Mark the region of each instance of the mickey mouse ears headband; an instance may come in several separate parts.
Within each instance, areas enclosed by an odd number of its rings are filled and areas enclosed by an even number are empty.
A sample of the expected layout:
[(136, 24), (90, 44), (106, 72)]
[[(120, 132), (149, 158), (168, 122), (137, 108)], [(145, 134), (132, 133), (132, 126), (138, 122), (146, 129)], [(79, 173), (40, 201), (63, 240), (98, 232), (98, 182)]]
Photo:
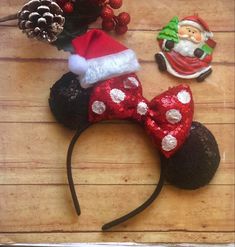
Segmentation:
[(80, 208), (73, 181), (71, 166), (71, 159), (74, 146), (78, 138), (90, 125), (101, 121), (113, 119), (123, 119), (137, 122), (144, 128), (161, 154), (161, 172), (158, 184), (149, 199), (130, 213), (104, 225), (102, 229), (107, 230), (114, 226), (124, 222), (142, 211), (152, 203), (160, 193), (165, 179), (178, 187), (186, 189), (195, 189), (205, 185), (211, 180), (220, 162), (220, 157), (217, 143), (212, 133), (201, 124), (196, 122), (192, 122), (194, 105), (192, 94), (189, 87), (184, 85), (172, 88), (149, 101), (143, 97), (141, 83), (135, 73), (139, 67), (138, 61), (133, 51), (127, 48), (100, 31), (94, 30), (78, 38), (74, 38), (87, 30), (88, 24), (96, 20), (100, 15), (103, 19), (102, 28), (108, 31), (114, 29), (119, 34), (127, 32), (127, 25), (130, 21), (130, 16), (126, 13), (122, 13), (118, 16), (114, 15), (112, 8), (116, 9), (121, 6), (122, 0), (75, 0), (67, 1), (53, 0), (29, 0), (17, 14), (4, 18), (0, 18), (0, 22), (17, 19), (19, 28), (31, 38), (35, 38), (55, 45), (59, 48), (64, 48), (76, 53), (69, 58), (69, 68), (74, 73), (67, 73), (52, 87), (49, 102), (52, 111), (58, 121), (66, 126), (77, 130), (69, 146), (67, 157), (67, 174), (72, 197), (77, 214), (80, 215)]
[[(52, 111), (58, 121), (66, 126), (78, 130), (70, 143), (67, 155), (67, 174), (72, 197), (77, 214), (80, 215), (80, 207), (74, 186), (71, 168), (71, 157), (75, 143), (82, 133), (91, 125), (103, 120), (119, 119), (135, 121), (143, 127), (151, 138), (157, 150), (161, 151), (161, 173), (159, 181), (153, 194), (140, 206), (128, 214), (106, 224), (101, 229), (106, 230), (125, 221), (139, 213), (151, 204), (161, 191), (165, 178), (175, 186), (186, 189), (195, 189), (205, 185), (212, 179), (220, 161), (218, 146), (214, 137), (208, 129), (198, 122), (192, 122), (193, 118), (194, 105), (191, 90), (187, 85), (180, 85), (170, 89), (149, 101), (143, 97), (141, 83), (135, 73), (138, 63), (133, 55), (125, 52), (129, 50), (102, 32), (97, 30), (93, 30), (82, 36), (72, 41), (76, 54), (69, 59), (70, 66), (78, 75), (67, 73), (52, 87), (49, 102)], [(107, 39), (112, 43), (104, 47), (94, 44), (100, 44)], [(115, 46), (114, 53), (110, 55), (110, 48)], [(108, 63), (100, 63), (108, 58)], [(84, 78), (96, 78), (92, 80), (84, 80)], [(122, 67), (122, 72), (115, 67)], [(128, 66), (133, 62), (136, 66)]]

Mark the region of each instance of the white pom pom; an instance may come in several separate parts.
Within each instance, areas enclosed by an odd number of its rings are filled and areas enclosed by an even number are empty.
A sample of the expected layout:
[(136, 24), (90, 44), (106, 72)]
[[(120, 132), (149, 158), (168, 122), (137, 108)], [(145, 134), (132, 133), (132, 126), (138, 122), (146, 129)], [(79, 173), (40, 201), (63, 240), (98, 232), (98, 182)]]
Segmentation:
[(71, 55), (68, 60), (68, 64), (69, 70), (75, 74), (80, 75), (85, 74), (86, 70), (87, 72), (88, 66), (86, 59), (78, 55)]
[(213, 33), (211, 32), (205, 32), (207, 38), (213, 38)]

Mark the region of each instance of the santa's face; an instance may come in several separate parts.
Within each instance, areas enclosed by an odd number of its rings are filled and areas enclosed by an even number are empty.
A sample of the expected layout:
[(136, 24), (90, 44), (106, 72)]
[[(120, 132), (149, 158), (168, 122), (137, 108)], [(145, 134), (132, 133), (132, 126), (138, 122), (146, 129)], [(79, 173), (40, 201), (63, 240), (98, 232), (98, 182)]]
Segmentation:
[(198, 29), (194, 27), (187, 25), (183, 25), (185, 26), (180, 26), (178, 30), (179, 42), (175, 45), (174, 50), (184, 56), (194, 57), (194, 52), (196, 48), (199, 48), (204, 41), (204, 37), (202, 32)]
[(200, 30), (194, 27), (187, 25), (183, 25), (185, 26), (180, 26), (178, 30), (178, 34), (180, 39), (186, 39), (191, 41), (195, 43), (199, 43), (203, 40), (203, 36)]

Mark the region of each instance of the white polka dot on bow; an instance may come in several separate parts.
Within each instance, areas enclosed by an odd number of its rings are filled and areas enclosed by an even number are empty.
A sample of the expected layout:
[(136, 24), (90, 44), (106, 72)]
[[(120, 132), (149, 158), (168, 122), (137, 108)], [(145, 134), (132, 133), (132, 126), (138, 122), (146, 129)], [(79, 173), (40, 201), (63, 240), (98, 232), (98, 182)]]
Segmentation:
[(173, 136), (169, 134), (170, 135), (166, 135), (162, 140), (162, 144), (161, 142), (162, 148), (165, 151), (170, 151), (176, 148), (177, 144), (177, 139)]
[(139, 104), (138, 102), (137, 109), (137, 113), (141, 115), (145, 115), (146, 114), (148, 110), (148, 106), (147, 105), (145, 102), (140, 102)]
[(175, 124), (181, 121), (182, 117), (182, 116), (179, 110), (175, 109), (170, 109), (172, 110), (168, 110), (166, 113), (166, 118), (169, 123), (174, 124)]
[(100, 101), (94, 101), (92, 105), (92, 111), (97, 114), (100, 115), (104, 113), (106, 109), (106, 104), (105, 106), (104, 102)]
[(177, 99), (183, 104), (187, 104), (191, 101), (191, 97), (189, 93), (185, 90), (180, 91), (177, 95)]
[(126, 96), (124, 92), (120, 90), (115, 88), (116, 89), (112, 89), (110, 92), (110, 96), (113, 102), (115, 103), (119, 103), (123, 101), (124, 101), (124, 100)]

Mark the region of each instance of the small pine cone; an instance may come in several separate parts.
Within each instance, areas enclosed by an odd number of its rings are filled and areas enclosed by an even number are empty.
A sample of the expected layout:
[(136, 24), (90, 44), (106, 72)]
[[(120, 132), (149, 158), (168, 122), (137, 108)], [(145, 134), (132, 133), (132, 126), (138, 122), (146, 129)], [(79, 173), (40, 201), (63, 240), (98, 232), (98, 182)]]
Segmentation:
[(29, 38), (35, 38), (41, 41), (45, 41), (50, 43), (55, 41), (58, 35), (63, 31), (63, 27), (65, 22), (65, 18), (63, 16), (63, 12), (57, 3), (52, 0), (32, 0), (23, 6), (22, 10), (18, 14), (18, 21), (19, 19), (18, 25), (21, 30), (26, 33)]

